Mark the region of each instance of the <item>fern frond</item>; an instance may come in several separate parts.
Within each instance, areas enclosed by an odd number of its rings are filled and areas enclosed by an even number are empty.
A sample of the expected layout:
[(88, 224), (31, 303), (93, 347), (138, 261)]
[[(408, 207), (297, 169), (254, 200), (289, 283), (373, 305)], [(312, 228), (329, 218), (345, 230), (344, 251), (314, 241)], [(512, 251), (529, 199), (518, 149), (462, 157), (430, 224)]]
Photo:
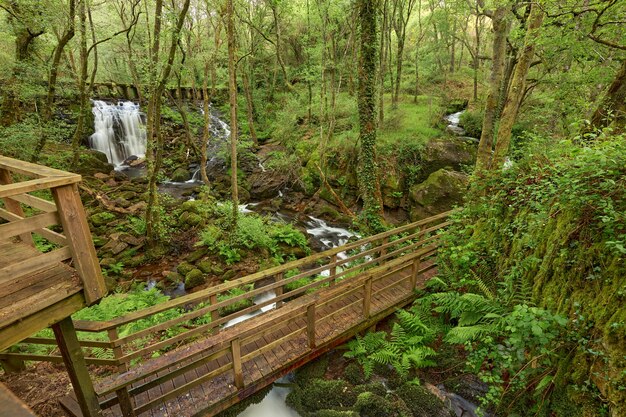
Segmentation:
[(463, 344), (467, 342), (471, 342), (490, 334), (497, 333), (497, 327), (489, 324), (478, 324), (471, 326), (460, 326), (452, 328), (447, 334), (444, 339), (446, 342), (454, 344)]

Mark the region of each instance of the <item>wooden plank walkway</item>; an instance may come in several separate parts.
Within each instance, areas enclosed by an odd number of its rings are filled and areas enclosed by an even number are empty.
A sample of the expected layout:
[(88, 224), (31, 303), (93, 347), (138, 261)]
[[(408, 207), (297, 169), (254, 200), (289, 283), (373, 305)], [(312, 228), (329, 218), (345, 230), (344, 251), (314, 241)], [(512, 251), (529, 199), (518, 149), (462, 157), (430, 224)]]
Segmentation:
[[(435, 273), (432, 248), (427, 248), (386, 263), (357, 277), (352, 277), (332, 286), (290, 301), (277, 309), (252, 318), (193, 343), (166, 353), (160, 357), (146, 362), (124, 373), (104, 379), (96, 386), (104, 416), (138, 415), (143, 416), (211, 416), (268, 385), (280, 377), (348, 340), (415, 299), (415, 290)], [(71, 415), (82, 416), (74, 395), (61, 400), (62, 406)], [(119, 395), (130, 395), (133, 411), (120, 409)]]

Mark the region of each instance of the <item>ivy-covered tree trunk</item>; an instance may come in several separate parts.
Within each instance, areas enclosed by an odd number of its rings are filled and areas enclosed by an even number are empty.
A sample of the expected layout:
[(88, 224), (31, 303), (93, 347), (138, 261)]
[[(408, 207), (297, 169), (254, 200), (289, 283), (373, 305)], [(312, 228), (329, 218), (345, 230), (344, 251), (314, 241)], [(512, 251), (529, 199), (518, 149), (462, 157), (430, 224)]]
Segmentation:
[(377, 45), (377, 7), (375, 0), (358, 0), (357, 4), (360, 24), (360, 52), (358, 73), (359, 77), (358, 104), (360, 137), (361, 145), (358, 168), (358, 181), (363, 203), (363, 215), (366, 225), (375, 232), (381, 228), (381, 221), (382, 209), (380, 187), (377, 174), (376, 151), (376, 99)]
[(515, 123), (520, 105), (525, 92), (526, 80), (534, 54), (536, 41), (544, 18), (544, 12), (537, 3), (531, 3), (529, 7), (531, 8), (527, 24), (523, 50), (516, 64), (511, 83), (504, 106), (499, 125), (492, 166), (492, 170), (502, 166), (509, 151), (513, 124)]
[(490, 85), (488, 94), (485, 105), (484, 116), (481, 136), (477, 152), (476, 171), (479, 172), (489, 169), (491, 165), (492, 153), (495, 131), (495, 126), (497, 119), (497, 113), (498, 103), (504, 70), (506, 53), (507, 37), (509, 29), (509, 23), (507, 19), (508, 8), (504, 7), (500, 7), (493, 12), (487, 12), (492, 19), (492, 24), (494, 35), (493, 41), (492, 64), (492, 69), (490, 77)]

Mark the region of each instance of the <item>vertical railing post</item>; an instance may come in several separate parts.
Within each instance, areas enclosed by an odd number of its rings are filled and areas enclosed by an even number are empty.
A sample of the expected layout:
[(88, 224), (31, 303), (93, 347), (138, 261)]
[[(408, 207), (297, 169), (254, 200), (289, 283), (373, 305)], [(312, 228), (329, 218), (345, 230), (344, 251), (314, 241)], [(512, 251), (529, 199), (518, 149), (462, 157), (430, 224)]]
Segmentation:
[[(276, 287), (275, 291), (276, 297), (279, 297), (283, 295), (284, 291), (284, 286), (280, 286)], [(280, 272), (275, 275), (274, 279), (275, 283), (278, 283), (283, 280), (284, 274), (283, 272)], [(283, 301), (276, 301), (275, 306), (276, 304), (276, 308), (282, 307)]]
[(411, 272), (410, 289), (412, 290), (416, 288), (417, 284), (417, 280), (421, 264), (421, 256), (418, 256), (413, 260)]
[(363, 310), (363, 314), (366, 319), (370, 317), (371, 302), (372, 286), (372, 276), (368, 277), (364, 284), (364, 289)]
[[(116, 391), (116, 392), (123, 417), (134, 417), (136, 416), (127, 387), (123, 387)], [(128, 363), (120, 361), (123, 356), (123, 351), (121, 346), (115, 346), (112, 348), (114, 357), (118, 362), (118, 372), (124, 372), (128, 371)], [(119, 338), (119, 336), (117, 328), (107, 330), (109, 341), (112, 342), (116, 342)]]
[(78, 192), (78, 188), (76, 184), (53, 188), (52, 192), (66, 237), (72, 254), (73, 262), (75, 268), (82, 280), (85, 299), (88, 305), (92, 304), (101, 299), (107, 291), (102, 274), (87, 222), (85, 212)]
[[(387, 249), (386, 245), (388, 244), (390, 238), (386, 237), (382, 240), (381, 248), (378, 255), (379, 258), (384, 258), (387, 253)], [(384, 260), (380, 259), (382, 260), (378, 262), (379, 264)]]
[(334, 278), (336, 276), (337, 272), (337, 265), (338, 258), (337, 254), (333, 254), (331, 257), (331, 261), (330, 274), (331, 279), (329, 282), (329, 286), (331, 286), (335, 285), (336, 281)]
[(233, 365), (234, 376), (234, 380), (235, 386), (239, 389), (244, 389), (244, 380), (242, 368), (240, 339), (238, 338), (231, 341), (231, 346)]
[[(211, 294), (209, 297), (210, 305), (213, 306), (218, 303), (218, 301), (217, 294)], [(217, 309), (215, 309), (211, 311), (211, 321), (214, 322), (218, 320), (219, 318), (219, 313)], [(220, 329), (215, 328), (216, 331)]]
[[(12, 213), (21, 217), (25, 217), (24, 212), (19, 202), (16, 201), (9, 198), (3, 199), (3, 200), (7, 210)], [(13, 181), (10, 173), (7, 169), (0, 168), (0, 185), (11, 184)], [(24, 243), (34, 247), (35, 246), (30, 232), (19, 235), (20, 240)]]
[(307, 306), (307, 332), (308, 344), (310, 349), (314, 349), (316, 346), (316, 308), (314, 303)]

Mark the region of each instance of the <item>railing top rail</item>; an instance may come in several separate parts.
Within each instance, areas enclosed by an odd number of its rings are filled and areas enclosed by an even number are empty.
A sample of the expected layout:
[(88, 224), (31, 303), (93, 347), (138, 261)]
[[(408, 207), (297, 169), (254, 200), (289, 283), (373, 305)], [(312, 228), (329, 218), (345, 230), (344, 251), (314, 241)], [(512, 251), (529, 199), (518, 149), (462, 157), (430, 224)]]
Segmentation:
[(303, 266), (312, 264), (322, 259), (363, 246), (363, 245), (396, 235), (434, 222), (448, 217), (454, 211), (449, 211), (375, 235), (341, 246), (334, 248), (294, 261), (262, 271), (209, 288), (168, 301), (140, 311), (135, 312), (107, 321), (74, 321), (76, 330), (90, 332), (100, 332), (112, 329), (163, 311), (208, 299), (211, 295), (216, 295), (232, 289), (283, 273)]
[(74, 182), (78, 182), (82, 179), (80, 175), (52, 168), (11, 158), (1, 155), (0, 156), (0, 168), (2, 168), (10, 171), (28, 176), (33, 176), (38, 178), (59, 177), (71, 177), (77, 180)]

